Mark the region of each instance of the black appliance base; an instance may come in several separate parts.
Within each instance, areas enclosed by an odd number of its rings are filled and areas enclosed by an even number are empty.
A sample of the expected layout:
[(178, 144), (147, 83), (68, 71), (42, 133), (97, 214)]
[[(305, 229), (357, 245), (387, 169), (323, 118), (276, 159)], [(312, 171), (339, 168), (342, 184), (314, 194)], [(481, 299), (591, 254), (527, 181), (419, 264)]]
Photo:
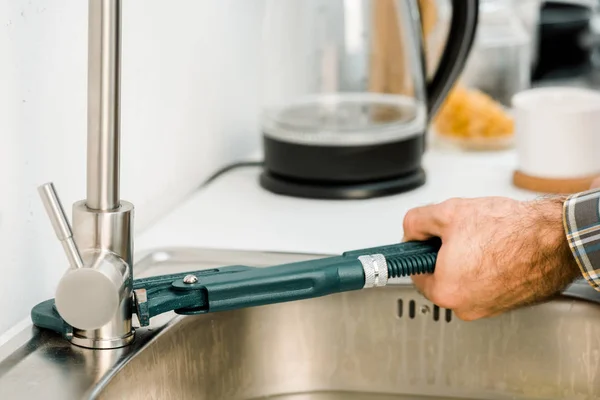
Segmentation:
[(276, 194), (302, 198), (336, 200), (354, 200), (374, 198), (379, 197), (402, 193), (421, 187), (426, 181), (426, 175), (424, 169), (421, 168), (411, 173), (392, 179), (381, 181), (358, 183), (348, 184), (350, 183), (341, 184), (310, 182), (288, 179), (271, 173), (265, 170), (260, 177), (260, 183), (263, 188)]

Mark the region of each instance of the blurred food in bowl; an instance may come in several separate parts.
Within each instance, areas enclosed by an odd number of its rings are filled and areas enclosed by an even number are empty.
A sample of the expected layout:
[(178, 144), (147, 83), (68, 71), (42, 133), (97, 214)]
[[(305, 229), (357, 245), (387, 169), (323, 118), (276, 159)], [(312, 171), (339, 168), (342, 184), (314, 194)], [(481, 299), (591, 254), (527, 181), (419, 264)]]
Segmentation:
[(467, 149), (478, 150), (485, 150), (504, 149), (512, 146), (514, 137), (514, 121), (509, 110), (488, 95), (479, 90), (465, 87), (458, 84), (451, 92), (433, 121), (433, 129), (436, 137), (443, 142), (455, 144)]

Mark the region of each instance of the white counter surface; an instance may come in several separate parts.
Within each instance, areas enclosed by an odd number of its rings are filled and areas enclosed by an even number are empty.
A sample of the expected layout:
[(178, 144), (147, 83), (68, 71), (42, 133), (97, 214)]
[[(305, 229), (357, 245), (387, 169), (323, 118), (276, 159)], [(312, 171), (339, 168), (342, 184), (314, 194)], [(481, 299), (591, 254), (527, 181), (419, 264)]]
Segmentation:
[(259, 186), (258, 179), (261, 169), (257, 167), (246, 167), (230, 171), (194, 194), (182, 204), (136, 240), (136, 250), (140, 251), (160, 247), (185, 246), (209, 248), (319, 253), (338, 253), (349, 250), (398, 242), (402, 237), (402, 223), (404, 215), (410, 208), (455, 197), (505, 196), (520, 199), (536, 198), (536, 194), (515, 188), (511, 181), (516, 164), (516, 156), (513, 151), (485, 153), (464, 153), (453, 151), (431, 150), (425, 157), (425, 167), (428, 174), (428, 182), (423, 187), (407, 193), (372, 200), (342, 201), (307, 200), (276, 195), (266, 191)]

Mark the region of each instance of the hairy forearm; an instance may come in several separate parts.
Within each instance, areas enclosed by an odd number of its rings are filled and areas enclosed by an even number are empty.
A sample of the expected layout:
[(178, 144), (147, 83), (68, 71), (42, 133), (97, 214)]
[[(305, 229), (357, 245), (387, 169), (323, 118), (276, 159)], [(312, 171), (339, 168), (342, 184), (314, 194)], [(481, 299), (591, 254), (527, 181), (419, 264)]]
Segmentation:
[[(536, 291), (538, 297), (550, 296), (555, 292), (563, 289), (576, 279), (581, 277), (581, 272), (576, 260), (571, 251), (564, 225), (564, 206), (567, 196), (557, 196), (555, 197), (545, 198), (527, 203), (531, 210), (530, 216), (533, 220), (533, 226), (525, 229), (533, 229), (537, 231), (535, 240), (530, 243), (533, 248), (530, 253), (532, 258), (530, 264), (534, 270), (530, 272), (535, 276), (530, 279), (536, 283), (532, 289)], [(536, 276), (542, 278), (536, 280)]]

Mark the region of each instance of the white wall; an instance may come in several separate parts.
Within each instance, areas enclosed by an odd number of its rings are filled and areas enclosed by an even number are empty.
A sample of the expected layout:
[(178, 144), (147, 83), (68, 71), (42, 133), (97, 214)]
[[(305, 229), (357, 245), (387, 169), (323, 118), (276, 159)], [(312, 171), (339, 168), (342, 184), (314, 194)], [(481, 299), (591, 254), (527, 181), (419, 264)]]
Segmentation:
[[(259, 136), (256, 130), (258, 79), (258, 54), (263, 0), (124, 0), (122, 167), (122, 197), (136, 204), (136, 227), (138, 232), (180, 200), (220, 166), (245, 157), (259, 148)], [(66, 267), (65, 258), (47, 220), (35, 188), (46, 181), (54, 181), (66, 207), (85, 196), (87, 27), (87, 0), (0, 0), (0, 335), (27, 316), (33, 305), (52, 296), (56, 284)]]

